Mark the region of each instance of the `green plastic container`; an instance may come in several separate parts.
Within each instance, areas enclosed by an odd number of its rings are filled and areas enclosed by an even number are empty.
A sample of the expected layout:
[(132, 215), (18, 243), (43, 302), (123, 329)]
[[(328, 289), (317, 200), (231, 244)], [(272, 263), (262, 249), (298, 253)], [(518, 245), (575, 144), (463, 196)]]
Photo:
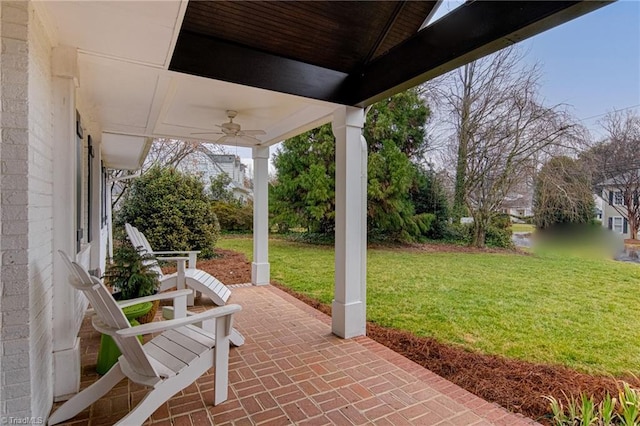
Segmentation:
[[(100, 348), (97, 360), (96, 370), (99, 374), (103, 375), (109, 371), (112, 366), (116, 363), (121, 353), (114, 340), (108, 335), (102, 334), (101, 339)], [(146, 314), (153, 308), (153, 302), (144, 302), (146, 303), (137, 304), (129, 307), (123, 308), (123, 311), (132, 326), (140, 325), (136, 319)], [(143, 340), (142, 336), (137, 336), (141, 343)]]

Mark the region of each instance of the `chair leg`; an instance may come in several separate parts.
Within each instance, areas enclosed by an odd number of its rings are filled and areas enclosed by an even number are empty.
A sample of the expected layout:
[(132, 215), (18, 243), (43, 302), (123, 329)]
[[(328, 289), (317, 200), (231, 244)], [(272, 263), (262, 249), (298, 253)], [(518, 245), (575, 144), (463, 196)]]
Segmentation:
[(120, 363), (116, 363), (102, 378), (67, 401), (54, 412), (50, 417), (48, 421), (49, 426), (62, 422), (75, 416), (104, 395), (125, 377), (120, 367)]
[(212, 363), (212, 353), (202, 356), (196, 360), (176, 376), (171, 377), (160, 383), (149, 392), (145, 396), (140, 403), (133, 408), (131, 412), (121, 419), (115, 425), (119, 426), (142, 425), (161, 405), (167, 401), (174, 395), (192, 383), (209, 369)]

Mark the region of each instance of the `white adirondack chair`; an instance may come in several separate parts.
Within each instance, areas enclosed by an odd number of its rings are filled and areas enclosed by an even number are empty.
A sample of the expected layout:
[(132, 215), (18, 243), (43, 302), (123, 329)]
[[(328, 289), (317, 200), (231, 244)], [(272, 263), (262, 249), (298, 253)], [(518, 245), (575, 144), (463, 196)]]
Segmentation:
[[(205, 294), (215, 303), (221, 306), (225, 304), (230, 296), (231, 292), (227, 287), (212, 275), (195, 267), (199, 251), (154, 251), (148, 241), (144, 234), (135, 227), (127, 223), (125, 227), (128, 237), (134, 247), (142, 247), (146, 252), (154, 255), (158, 260), (177, 261), (177, 272), (172, 274), (163, 274), (156, 260), (151, 262), (155, 263), (151, 267), (159, 274), (160, 284), (160, 291), (175, 287), (179, 289), (185, 288), (185, 285), (191, 288), (195, 291)], [(188, 299), (188, 305), (192, 306), (194, 302), (191, 294)]]
[[(135, 227), (127, 223), (125, 227), (128, 237), (134, 247), (140, 247), (147, 253), (154, 254), (157, 259), (177, 262), (177, 272), (170, 274), (163, 274), (157, 260), (149, 260), (151, 268), (158, 274), (161, 292), (175, 287), (179, 290), (184, 289), (188, 286), (192, 289), (187, 298), (187, 306), (194, 306), (194, 292), (203, 293), (219, 306), (225, 305), (231, 294), (230, 289), (209, 273), (195, 268), (198, 251), (165, 251), (155, 252), (142, 232)], [(230, 342), (235, 346), (242, 346), (245, 340), (243, 335), (234, 328), (231, 335)], [(163, 312), (163, 317), (170, 320), (173, 316), (170, 307), (164, 307)], [(188, 254), (188, 256), (161, 256), (168, 254)]]
[[(69, 280), (71, 285), (86, 295), (90, 302), (94, 312), (92, 323), (97, 330), (112, 337), (122, 353), (118, 361), (102, 378), (67, 401), (50, 416), (48, 425), (57, 424), (73, 417), (104, 395), (126, 376), (134, 382), (152, 388), (149, 392), (133, 410), (119, 421), (116, 425), (141, 425), (154, 411), (175, 394), (189, 385), (209, 369), (215, 366), (214, 391), (214, 405), (227, 400), (229, 340), (232, 328), (232, 315), (242, 309), (239, 305), (232, 304), (187, 316), (186, 301), (188, 290), (179, 290), (117, 303), (100, 280), (89, 275), (83, 267), (71, 261), (67, 255), (59, 251), (69, 269)], [(121, 308), (130, 305), (160, 299), (174, 299), (174, 319), (135, 326), (130, 325)], [(163, 332), (143, 346), (138, 339), (137, 335)]]

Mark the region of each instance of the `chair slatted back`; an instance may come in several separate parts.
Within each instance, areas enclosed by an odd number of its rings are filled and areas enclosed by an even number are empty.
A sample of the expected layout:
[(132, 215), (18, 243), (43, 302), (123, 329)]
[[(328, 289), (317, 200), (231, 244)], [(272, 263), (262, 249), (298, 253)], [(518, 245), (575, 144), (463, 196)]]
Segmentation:
[[(144, 251), (144, 253), (152, 254), (153, 251), (149, 243), (144, 234), (140, 232), (137, 228), (127, 223), (126, 222), (125, 227), (129, 239), (133, 246), (137, 248), (141, 247)], [(163, 275), (164, 275), (159, 265), (158, 261), (154, 258), (155, 259), (147, 259), (143, 261), (144, 264), (150, 266), (150, 269), (158, 274), (159, 279), (162, 279)]]
[[(105, 285), (97, 278), (90, 275), (85, 268), (70, 259), (66, 253), (59, 251), (62, 258), (69, 271), (69, 281), (72, 286), (83, 293), (89, 301), (100, 321), (108, 327), (114, 330), (126, 329), (132, 327), (126, 317)], [(124, 338), (118, 335), (112, 335), (113, 339), (133, 370), (140, 375), (148, 377), (159, 377), (158, 373), (152, 365), (141, 344), (137, 338)]]

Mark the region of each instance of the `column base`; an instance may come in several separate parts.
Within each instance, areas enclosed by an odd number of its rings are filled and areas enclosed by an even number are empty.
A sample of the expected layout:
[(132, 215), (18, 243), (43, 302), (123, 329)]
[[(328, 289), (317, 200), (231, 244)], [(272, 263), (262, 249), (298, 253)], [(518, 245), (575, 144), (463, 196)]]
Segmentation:
[(66, 401), (79, 392), (80, 386), (81, 365), (80, 346), (80, 338), (76, 338), (75, 342), (72, 348), (57, 351), (53, 352), (54, 382), (54, 402)]
[(332, 330), (333, 334), (346, 339), (366, 335), (365, 304), (361, 301), (348, 303), (346, 304), (334, 300), (332, 304)]
[(260, 263), (252, 262), (252, 284), (257, 286), (260, 285), (268, 285), (270, 282), (270, 263), (266, 262), (264, 263)]

